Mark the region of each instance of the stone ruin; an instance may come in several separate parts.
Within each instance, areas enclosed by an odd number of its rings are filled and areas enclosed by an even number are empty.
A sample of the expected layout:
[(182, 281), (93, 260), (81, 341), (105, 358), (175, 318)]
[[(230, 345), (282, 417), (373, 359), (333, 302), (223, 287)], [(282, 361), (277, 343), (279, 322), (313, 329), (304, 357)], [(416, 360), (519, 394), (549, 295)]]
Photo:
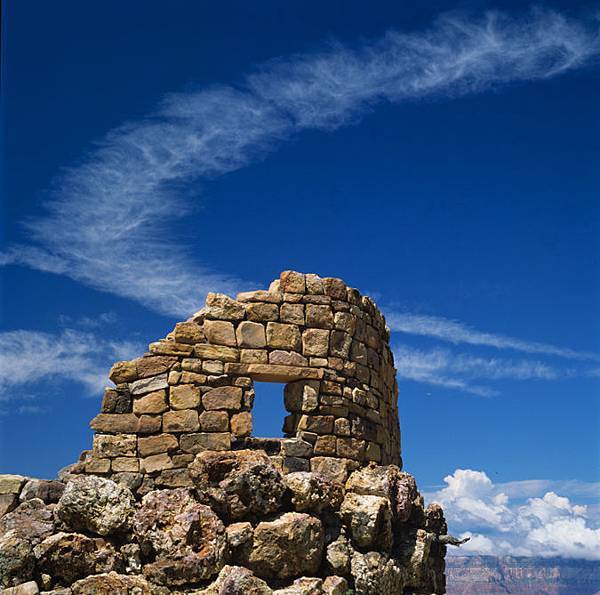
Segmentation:
[[(105, 390), (101, 412), (90, 422), (95, 433), (92, 450), (83, 452), (78, 462), (60, 471), (58, 480), (40, 480), (8, 475), (0, 476), (0, 583), (1, 593), (72, 595), (99, 593), (189, 593), (209, 595), (428, 594), (445, 592), (444, 558), (449, 537), (441, 508), (434, 504), (425, 508), (413, 478), (402, 470), (396, 375), (385, 319), (372, 300), (337, 279), (286, 271), (265, 290), (237, 294), (236, 300), (221, 294), (209, 294), (204, 307), (135, 360), (115, 363), (109, 375), (116, 387)], [(283, 439), (252, 436), (254, 381), (285, 383), (283, 398), (288, 414), (283, 422)]]

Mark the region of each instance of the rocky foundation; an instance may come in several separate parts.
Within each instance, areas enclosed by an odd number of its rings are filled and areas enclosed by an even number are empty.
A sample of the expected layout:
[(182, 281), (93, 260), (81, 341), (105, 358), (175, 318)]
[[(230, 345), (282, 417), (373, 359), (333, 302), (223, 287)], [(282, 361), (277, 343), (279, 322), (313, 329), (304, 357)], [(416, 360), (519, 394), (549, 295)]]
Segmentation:
[[(445, 520), (437, 504), (425, 509), (413, 478), (401, 470), (396, 375), (385, 320), (373, 302), (339, 280), (287, 271), (266, 290), (239, 294), (236, 300), (220, 294), (208, 294), (206, 306), (138, 359), (113, 365), (110, 376), (116, 387), (105, 390), (101, 413), (90, 423), (96, 432), (92, 450), (83, 452), (79, 461), (62, 471), (57, 481), (27, 480), (19, 476), (0, 476), (0, 587), (22, 595), (40, 591), (62, 595), (95, 593), (312, 594), (417, 594), (444, 593)], [(285, 382), (284, 400), (287, 411), (282, 440), (252, 437), (253, 382), (257, 381)]]

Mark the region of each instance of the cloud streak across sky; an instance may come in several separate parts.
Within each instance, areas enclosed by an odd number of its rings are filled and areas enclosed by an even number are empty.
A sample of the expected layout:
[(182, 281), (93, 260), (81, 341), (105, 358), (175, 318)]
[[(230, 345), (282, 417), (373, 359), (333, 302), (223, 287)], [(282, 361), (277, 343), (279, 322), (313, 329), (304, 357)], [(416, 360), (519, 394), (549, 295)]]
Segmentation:
[[(114, 360), (130, 359), (143, 353), (144, 345), (128, 341), (116, 341), (103, 339), (95, 334), (72, 329), (65, 329), (58, 333), (50, 333), (27, 330), (8, 331), (0, 333), (0, 412), (3, 402), (25, 397), (23, 390), (39, 387), (39, 383), (44, 382), (44, 397), (51, 391), (52, 383), (67, 380), (73, 381), (83, 386), (85, 393), (96, 396), (108, 383), (108, 369)], [(26, 397), (30, 398), (35, 396), (31, 393)]]
[(43, 216), (26, 222), (27, 243), (10, 247), (0, 258), (2, 264), (19, 264), (69, 277), (94, 288), (136, 301), (153, 310), (171, 316), (185, 316), (194, 311), (209, 288), (231, 293), (245, 285), (235, 276), (214, 271), (205, 257), (196, 258), (168, 232), (175, 219), (189, 213), (192, 206), (181, 189), (205, 179), (212, 179), (250, 164), (306, 129), (330, 130), (357, 122), (379, 103), (451, 98), (517, 82), (547, 79), (588, 64), (600, 51), (597, 30), (549, 11), (536, 11), (516, 19), (493, 13), (476, 21), (444, 16), (429, 31), (417, 33), (390, 32), (380, 39), (357, 48), (334, 43), (322, 51), (276, 60), (264, 65), (235, 85), (210, 87), (202, 91), (169, 95), (154, 113), (113, 130), (80, 162), (57, 179)]
[(564, 375), (564, 371), (537, 360), (498, 358), (488, 358), (462, 353), (455, 353), (446, 349), (421, 350), (405, 345), (398, 345), (394, 347), (394, 359), (400, 380), (405, 379), (451, 389), (455, 389), (480, 396), (494, 396), (500, 393), (493, 388), (472, 383), (478, 380), (492, 381), (503, 380), (555, 380)]
[(599, 354), (583, 352), (539, 342), (529, 341), (519, 339), (477, 330), (468, 326), (461, 322), (440, 317), (414, 314), (410, 313), (397, 313), (391, 312), (386, 317), (388, 325), (392, 331), (408, 334), (430, 337), (455, 344), (464, 344), (493, 347), (499, 349), (508, 349), (527, 353), (554, 356), (570, 359), (600, 361)]

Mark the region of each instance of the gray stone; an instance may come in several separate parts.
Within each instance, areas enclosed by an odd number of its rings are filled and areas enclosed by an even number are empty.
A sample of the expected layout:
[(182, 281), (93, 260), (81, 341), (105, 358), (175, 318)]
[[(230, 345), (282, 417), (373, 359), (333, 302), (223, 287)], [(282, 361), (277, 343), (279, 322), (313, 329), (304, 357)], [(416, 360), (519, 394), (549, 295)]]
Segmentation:
[(81, 476), (69, 482), (54, 511), (55, 516), (58, 521), (70, 530), (86, 530), (103, 536), (128, 530), (133, 509), (134, 500), (131, 492), (126, 488), (108, 479), (92, 476)]
[(292, 503), (296, 511), (301, 512), (310, 512), (319, 514), (326, 510), (334, 510), (338, 509), (343, 499), (343, 490), (341, 485), (327, 480), (321, 476), (314, 473), (306, 472), (298, 472), (294, 473), (290, 473), (284, 478), (288, 488), (292, 494)]
[(155, 376), (141, 379), (134, 382), (130, 383), (130, 390), (133, 395), (140, 395), (168, 388), (168, 375), (166, 372)]
[(271, 595), (273, 592), (266, 582), (255, 576), (249, 569), (239, 566), (233, 566), (227, 565), (222, 568), (215, 582), (207, 588), (196, 593), (196, 595)]
[(253, 539), (253, 545), (248, 562), (249, 567), (259, 576), (263, 578), (275, 578), (282, 579), (299, 577), (305, 574), (315, 574), (319, 568), (324, 545), (324, 539), (322, 527), (320, 520), (307, 514), (299, 513), (286, 513), (272, 521), (259, 523), (255, 529)]
[(374, 549), (380, 548), (387, 551), (392, 547), (392, 530), (390, 505), (388, 499), (376, 496), (347, 493), (342, 504), (340, 512), (346, 526), (350, 529), (353, 541), (361, 548)]
[(148, 493), (143, 498), (141, 506), (134, 516), (133, 529), (145, 555), (155, 554), (154, 561), (144, 566), (143, 571), (145, 576), (153, 582), (163, 585), (181, 585), (207, 579), (217, 574), (224, 564), (227, 551), (227, 543), (223, 524), (212, 510), (207, 506), (196, 502), (187, 489), (180, 488), (173, 490), (159, 490)]

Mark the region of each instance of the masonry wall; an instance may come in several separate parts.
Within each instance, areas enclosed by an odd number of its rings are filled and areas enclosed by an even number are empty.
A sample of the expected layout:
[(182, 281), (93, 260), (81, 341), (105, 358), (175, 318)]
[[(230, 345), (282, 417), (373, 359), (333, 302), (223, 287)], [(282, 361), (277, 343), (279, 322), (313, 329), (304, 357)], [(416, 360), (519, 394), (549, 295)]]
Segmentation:
[[(263, 448), (282, 471), (313, 470), (344, 482), (349, 472), (370, 462), (401, 465), (396, 376), (385, 319), (372, 300), (337, 279), (286, 271), (266, 290), (238, 294), (236, 300), (221, 294), (209, 294), (204, 307), (186, 322), (179, 323), (166, 338), (150, 345), (149, 352), (137, 360), (115, 363), (109, 376), (116, 386), (105, 391), (101, 412), (90, 424), (96, 432), (92, 450), (83, 453), (76, 471), (110, 477), (118, 474), (141, 493), (157, 487), (179, 487), (191, 485), (187, 467), (199, 451)], [(283, 421), (285, 439), (269, 440), (252, 437), (252, 407), (254, 398), (253, 381), (286, 382), (283, 398), (289, 414)]]

